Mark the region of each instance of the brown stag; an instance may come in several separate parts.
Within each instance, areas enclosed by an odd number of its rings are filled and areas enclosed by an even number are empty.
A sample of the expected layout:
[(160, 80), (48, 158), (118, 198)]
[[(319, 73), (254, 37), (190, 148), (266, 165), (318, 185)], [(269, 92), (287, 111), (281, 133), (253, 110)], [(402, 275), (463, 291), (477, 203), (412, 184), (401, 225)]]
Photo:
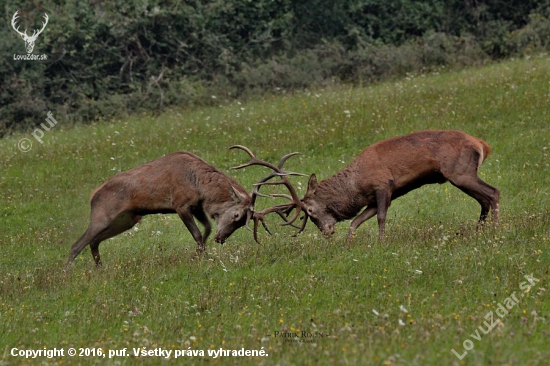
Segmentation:
[[(294, 189), (287, 180), (286, 175), (299, 175), (298, 173), (283, 171), (285, 161), (298, 153), (286, 154), (277, 165), (259, 160), (244, 146), (236, 145), (231, 147), (242, 149), (248, 152), (252, 158), (250, 162), (233, 169), (237, 169), (253, 165), (263, 165), (274, 171), (256, 184), (251, 195), (231, 178), (195, 155), (187, 152), (176, 152), (124, 172), (118, 173), (92, 192), (91, 199), (91, 221), (87, 230), (72, 246), (65, 267), (65, 271), (80, 252), (89, 244), (96, 265), (100, 267), (101, 263), (98, 247), (100, 243), (131, 228), (146, 215), (161, 213), (177, 213), (197, 243), (197, 253), (205, 252), (205, 243), (212, 230), (208, 215), (215, 220), (217, 229), (214, 240), (221, 244), (236, 230), (244, 225), (248, 228), (250, 219), (254, 221), (254, 238), (258, 243), (257, 230), (259, 221), (269, 233), (264, 221), (265, 214), (276, 212), (290, 225), (299, 216), (299, 210), (290, 222), (283, 215), (288, 215), (300, 200)], [(275, 194), (270, 196), (290, 198), (294, 203), (278, 205), (259, 212), (253, 210), (257, 196), (265, 196), (259, 192), (260, 187), (267, 184), (285, 184), (291, 192), (291, 196)], [(194, 217), (205, 227), (203, 235), (196, 224)], [(280, 177), (280, 181), (268, 182), (274, 177)]]
[[(214, 240), (222, 244), (235, 230), (246, 224), (251, 208), (251, 197), (236, 181), (190, 152), (175, 152), (139, 166), (127, 171), (118, 173), (92, 192), (91, 199), (91, 221), (87, 230), (72, 246), (65, 267), (65, 271), (82, 249), (89, 244), (97, 267), (101, 265), (100, 254), (98, 248), (100, 243), (131, 228), (141, 220), (142, 216), (161, 213), (177, 213), (197, 243), (197, 252), (204, 252), (205, 243), (211, 231), (211, 226), (207, 215), (215, 220), (217, 229)], [(194, 217), (205, 227), (203, 235), (195, 222)]]
[[(307, 191), (302, 201), (303, 209), (312, 220), (325, 236), (330, 237), (334, 232), (334, 225), (338, 222), (354, 218), (349, 229), (348, 238), (351, 241), (357, 228), (368, 219), (377, 214), (380, 238), (384, 234), (386, 214), (391, 201), (426, 184), (443, 183), (448, 181), (481, 204), (480, 224), (486, 220), (490, 209), (492, 209), (494, 226), (498, 225), (499, 199), (499, 190), (481, 180), (477, 174), (479, 168), (491, 150), (490, 146), (480, 139), (456, 130), (427, 130), (392, 138), (378, 142), (368, 147), (349, 165), (331, 177), (318, 183), (315, 174), (310, 175)], [(364, 211), (356, 216), (364, 206)]]

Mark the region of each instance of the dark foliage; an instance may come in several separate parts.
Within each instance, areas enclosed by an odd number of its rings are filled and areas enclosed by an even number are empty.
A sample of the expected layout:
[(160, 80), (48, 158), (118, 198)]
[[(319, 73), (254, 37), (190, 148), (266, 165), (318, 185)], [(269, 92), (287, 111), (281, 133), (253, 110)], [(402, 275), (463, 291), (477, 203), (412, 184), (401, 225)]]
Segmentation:
[[(340, 1), (314, 0), (299, 1), (283, 0), (191, 0), (183, 2), (171, 0), (126, 0), (77, 2), (73, 0), (43, 0), (21, 5), (13, 0), (4, 1), (4, 26), (0, 31), (0, 42), (3, 56), (0, 60), (0, 136), (16, 129), (30, 128), (44, 121), (47, 111), (52, 110), (59, 120), (83, 122), (146, 110), (160, 110), (168, 106), (212, 103), (212, 97), (225, 98), (319, 85), (328, 82), (367, 82), (446, 65), (466, 65), (549, 48), (550, 39), (550, 0), (424, 0), (345, 0)], [(26, 54), (23, 42), (11, 27), (11, 19), (16, 9), (21, 11), (19, 23), (29, 34), (41, 24), (43, 13), (50, 15), (46, 30), (37, 39), (34, 54), (48, 56), (47, 61), (30, 61), (14, 60), (14, 55)]]

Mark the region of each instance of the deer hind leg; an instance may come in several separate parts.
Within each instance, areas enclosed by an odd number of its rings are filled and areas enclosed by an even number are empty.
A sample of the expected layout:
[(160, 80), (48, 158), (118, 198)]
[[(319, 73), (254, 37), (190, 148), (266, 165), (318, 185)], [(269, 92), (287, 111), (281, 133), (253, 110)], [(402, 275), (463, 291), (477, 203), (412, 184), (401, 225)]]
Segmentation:
[(352, 221), (348, 234), (348, 243), (350, 246), (354, 236), (356, 230), (362, 223), (366, 221), (372, 217), (377, 213), (378, 209), (375, 205), (374, 207), (369, 205), (370, 206), (367, 206), (363, 212)]
[(91, 223), (85, 233), (75, 242), (71, 248), (69, 256), (65, 266), (65, 271), (67, 271), (68, 267), (78, 254), (83, 250), (85, 246), (89, 244), (91, 249), (91, 252), (97, 267), (101, 266), (100, 254), (98, 248), (100, 243), (107, 239), (115, 236), (133, 227), (136, 223), (140, 221), (141, 217), (130, 212), (123, 212), (111, 220), (106, 220), (96, 215), (92, 218)]
[(496, 188), (484, 182), (477, 176), (465, 176), (455, 179), (450, 179), (450, 182), (465, 193), (477, 200), (481, 206), (481, 213), (479, 219), (479, 223), (482, 224), (486, 221), (490, 209), (492, 209), (494, 226), (498, 226), (499, 214), (499, 201), (500, 191)]
[(90, 223), (90, 225), (86, 231), (72, 246), (67, 260), (65, 265), (64, 272), (67, 272), (69, 266), (76, 257), (83, 249), (87, 245), (91, 242), (92, 238), (96, 235), (94, 227)]
[(193, 237), (197, 244), (197, 250), (196, 248), (197, 253), (201, 253), (205, 251), (205, 247), (203, 237), (199, 229), (194, 220), (191, 210), (185, 208), (181, 208), (176, 210), (179, 216)]

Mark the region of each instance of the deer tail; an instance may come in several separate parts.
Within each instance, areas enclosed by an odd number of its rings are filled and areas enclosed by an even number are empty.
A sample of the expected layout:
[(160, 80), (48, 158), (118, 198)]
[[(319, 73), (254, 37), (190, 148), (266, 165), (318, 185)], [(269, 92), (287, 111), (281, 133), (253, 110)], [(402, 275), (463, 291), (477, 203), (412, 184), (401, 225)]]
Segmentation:
[(484, 141), (480, 139), (476, 138), (474, 139), (476, 139), (478, 143), (477, 150), (479, 154), (478, 166), (476, 167), (479, 169), (481, 165), (490, 153), (492, 149), (490, 145), (489, 145)]
[(491, 146), (489, 145), (484, 141), (480, 139), (479, 141), (481, 145), (481, 150), (482, 155), (480, 160), (482, 160), (479, 162), (483, 162), (491, 152), (492, 150)]

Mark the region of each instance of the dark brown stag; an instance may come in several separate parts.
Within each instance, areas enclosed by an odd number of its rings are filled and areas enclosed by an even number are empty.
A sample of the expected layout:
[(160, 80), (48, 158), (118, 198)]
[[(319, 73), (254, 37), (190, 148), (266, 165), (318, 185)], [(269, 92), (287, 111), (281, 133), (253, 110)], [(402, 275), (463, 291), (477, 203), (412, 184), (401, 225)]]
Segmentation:
[[(78, 254), (89, 244), (97, 267), (101, 265), (100, 254), (98, 248), (100, 243), (131, 228), (141, 220), (142, 216), (161, 213), (177, 213), (197, 243), (197, 252), (204, 252), (205, 243), (212, 229), (207, 214), (215, 220), (217, 229), (214, 240), (222, 244), (235, 230), (246, 224), (251, 208), (251, 198), (247, 191), (225, 174), (198, 157), (188, 152), (175, 152), (127, 171), (119, 173), (109, 179), (91, 194), (91, 222), (85, 233), (73, 244), (65, 267), (65, 271)], [(194, 217), (205, 227), (203, 235), (195, 222)]]
[[(481, 206), (480, 223), (486, 221), (490, 208), (493, 213), (493, 221), (496, 227), (498, 222), (499, 202), (499, 190), (481, 180), (477, 175), (480, 166), (491, 151), (490, 146), (480, 139), (459, 131), (434, 130), (418, 132), (381, 141), (368, 147), (349, 165), (331, 177), (318, 183), (315, 174), (310, 176), (307, 192), (302, 201), (304, 210), (325, 236), (332, 236), (337, 222), (353, 218), (347, 238), (351, 241), (357, 228), (368, 219), (377, 214), (380, 237), (384, 234), (386, 214), (392, 200), (426, 184), (442, 183), (449, 182), (478, 201)], [(364, 211), (355, 217), (365, 207)]]

